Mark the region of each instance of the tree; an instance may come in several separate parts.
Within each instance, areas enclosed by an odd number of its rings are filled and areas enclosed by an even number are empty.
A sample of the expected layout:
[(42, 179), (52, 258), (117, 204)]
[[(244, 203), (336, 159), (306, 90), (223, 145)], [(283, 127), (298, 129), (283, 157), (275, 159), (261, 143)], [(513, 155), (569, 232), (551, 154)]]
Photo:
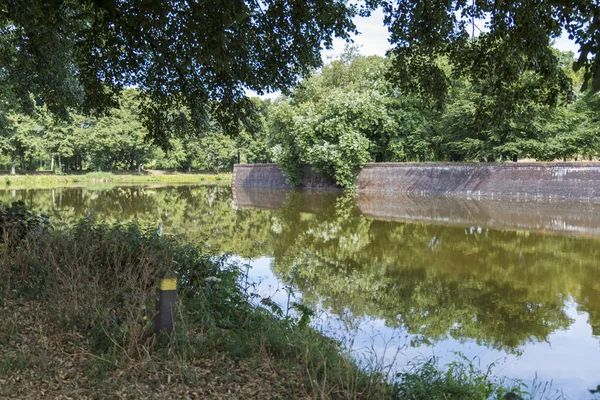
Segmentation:
[(136, 89), (126, 89), (120, 97), (120, 107), (111, 111), (110, 115), (94, 120), (87, 124), (89, 150), (91, 154), (91, 163), (99, 169), (111, 169), (115, 167), (119, 167), (131, 170), (135, 168), (139, 170), (152, 154), (153, 150), (151, 144), (146, 140), (147, 132), (138, 116), (140, 104), (138, 98), (140, 94)]
[(358, 55), (355, 49), (348, 47), (340, 60), (335, 60), (309, 77), (296, 89), (286, 105), (284, 101), (276, 106), (279, 110), (271, 113), (275, 121), (271, 122), (272, 136), (276, 138), (279, 145), (275, 150), (275, 158), (284, 168), (289, 176), (297, 176), (300, 170), (299, 165), (305, 163), (310, 164), (338, 185), (345, 187), (352, 186), (356, 169), (369, 161), (385, 161), (393, 137), (398, 135), (398, 125), (390, 112), (390, 99), (387, 95), (387, 82), (383, 78), (387, 60), (381, 57), (365, 57)]
[(238, 128), (238, 121), (252, 106), (245, 96), (245, 89), (251, 89), (260, 93), (287, 89), (297, 81), (300, 75), (321, 64), (321, 46), (331, 47), (333, 36), (345, 38), (355, 29), (352, 20), (357, 8), (347, 4), (346, 0), (283, 1), (279, 0), (215, 2), (211, 0), (156, 2), (139, 0), (125, 1), (81, 1), (1, 0), (0, 5), (0, 86), (5, 96), (15, 99), (14, 105), (20, 112), (31, 113), (36, 106), (45, 105), (53, 114), (68, 118), (70, 108), (82, 106), (84, 110), (102, 112), (116, 105), (116, 95), (124, 87), (135, 86), (150, 100), (146, 109), (147, 123), (154, 135), (164, 135), (169, 124), (157, 110), (184, 106), (189, 110), (192, 122), (201, 122), (208, 112), (229, 131)]
[(496, 90), (501, 94), (505, 86), (510, 87), (526, 71), (533, 71), (542, 78), (538, 83), (542, 87), (559, 87), (543, 98), (550, 105), (570, 93), (567, 77), (561, 67), (561, 60), (549, 47), (551, 39), (559, 37), (564, 29), (580, 47), (581, 54), (574, 66), (575, 70), (584, 69), (583, 90), (590, 82), (594, 91), (600, 90), (600, 59), (596, 58), (600, 47), (597, 35), (600, 18), (600, 6), (593, 0), (571, 0), (567, 1), (549, 0), (515, 1), (479, 0), (475, 1), (459, 0), (440, 2), (424, 0), (366, 0), (370, 6), (382, 5), (385, 15), (385, 22), (391, 33), (390, 41), (394, 46), (391, 51), (395, 56), (393, 76), (396, 82), (442, 100), (446, 92), (449, 74), (435, 62), (441, 57), (447, 57), (452, 65), (451, 76), (468, 76), (475, 80), (492, 79)]

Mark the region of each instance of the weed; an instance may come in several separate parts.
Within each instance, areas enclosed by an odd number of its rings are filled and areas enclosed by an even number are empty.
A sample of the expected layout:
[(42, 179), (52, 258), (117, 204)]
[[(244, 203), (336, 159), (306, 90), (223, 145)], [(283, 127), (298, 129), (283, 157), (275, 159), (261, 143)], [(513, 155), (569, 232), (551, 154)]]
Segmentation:
[(494, 398), (501, 399), (508, 395), (512, 398), (521, 398), (524, 385), (519, 381), (511, 382), (495, 377), (491, 371), (492, 366), (482, 371), (471, 361), (462, 356), (460, 362), (454, 362), (444, 367), (439, 366), (437, 358), (433, 357), (425, 360), (413, 360), (407, 371), (399, 374), (395, 383), (396, 397), (417, 400), (455, 399), (460, 400), (481, 400)]
[(84, 375), (90, 379), (95, 380), (100, 383), (104, 383), (109, 377), (117, 368), (116, 361), (101, 357), (93, 357), (83, 363), (83, 367)]
[(21, 372), (26, 370), (30, 367), (32, 363), (31, 356), (27, 354), (22, 350), (19, 350), (16, 354), (12, 355), (6, 356), (0, 360), (0, 375), (6, 375), (17, 372)]

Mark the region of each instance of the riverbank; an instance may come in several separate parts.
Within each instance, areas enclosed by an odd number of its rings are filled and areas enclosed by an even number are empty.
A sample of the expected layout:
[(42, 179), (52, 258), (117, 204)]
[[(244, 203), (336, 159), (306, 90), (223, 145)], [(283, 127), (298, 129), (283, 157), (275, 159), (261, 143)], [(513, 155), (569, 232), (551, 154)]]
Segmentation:
[[(399, 376), (389, 376), (382, 366), (372, 365), (359, 368), (342, 345), (325, 337), (310, 326), (310, 311), (300, 304), (292, 304), (296, 311), (289, 315), (269, 298), (261, 298), (244, 279), (244, 267), (199, 245), (187, 244), (152, 229), (142, 229), (135, 224), (107, 225), (85, 220), (70, 228), (51, 229), (46, 219), (28, 213), (21, 204), (0, 210), (3, 221), (0, 272), (4, 278), (0, 285), (0, 398), (97, 397), (126, 398), (278, 398), (286, 399), (325, 398), (429, 399), (434, 398), (482, 399), (500, 397), (507, 391), (502, 380), (480, 372), (467, 363), (445, 369), (428, 360)], [(158, 277), (167, 275), (178, 280), (175, 331), (156, 335), (153, 329)]]
[(48, 187), (63, 185), (68, 185), (88, 183), (93, 184), (105, 183), (126, 184), (163, 183), (186, 183), (190, 184), (199, 183), (215, 183), (230, 184), (232, 175), (231, 173), (188, 173), (169, 171), (149, 171), (142, 174), (128, 173), (94, 172), (78, 174), (67, 174), (63, 175), (53, 174), (44, 174), (40, 173), (34, 174), (20, 174), (16, 175), (4, 174), (0, 175), (0, 185), (9, 188)]

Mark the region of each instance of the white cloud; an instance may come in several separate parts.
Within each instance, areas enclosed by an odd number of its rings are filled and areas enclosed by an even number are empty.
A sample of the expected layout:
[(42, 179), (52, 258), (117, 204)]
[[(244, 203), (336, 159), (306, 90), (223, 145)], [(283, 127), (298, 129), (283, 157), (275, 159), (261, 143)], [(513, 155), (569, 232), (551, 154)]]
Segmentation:
[[(383, 56), (390, 47), (388, 40), (389, 33), (383, 22), (384, 15), (382, 9), (376, 9), (370, 17), (355, 17), (354, 22), (359, 33), (358, 35), (351, 35), (355, 45), (359, 46), (361, 54), (366, 55), (378, 55)], [(329, 59), (339, 57), (342, 53), (346, 44), (345, 40), (339, 39), (335, 39), (333, 45), (333, 49), (322, 51), (322, 56), (325, 63)]]
[(569, 39), (567, 32), (563, 30), (562, 34), (559, 38), (554, 40), (553, 46), (559, 50), (564, 51), (572, 51), (575, 55), (579, 55), (579, 46), (574, 41)]

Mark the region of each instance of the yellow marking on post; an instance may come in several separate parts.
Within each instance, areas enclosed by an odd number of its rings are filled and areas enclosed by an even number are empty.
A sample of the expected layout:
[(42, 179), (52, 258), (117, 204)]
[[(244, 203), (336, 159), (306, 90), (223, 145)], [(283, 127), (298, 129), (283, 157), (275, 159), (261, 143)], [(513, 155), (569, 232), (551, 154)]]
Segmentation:
[(171, 278), (167, 279), (162, 279), (160, 283), (160, 290), (163, 291), (171, 291), (176, 290), (177, 286), (177, 279), (175, 278)]

